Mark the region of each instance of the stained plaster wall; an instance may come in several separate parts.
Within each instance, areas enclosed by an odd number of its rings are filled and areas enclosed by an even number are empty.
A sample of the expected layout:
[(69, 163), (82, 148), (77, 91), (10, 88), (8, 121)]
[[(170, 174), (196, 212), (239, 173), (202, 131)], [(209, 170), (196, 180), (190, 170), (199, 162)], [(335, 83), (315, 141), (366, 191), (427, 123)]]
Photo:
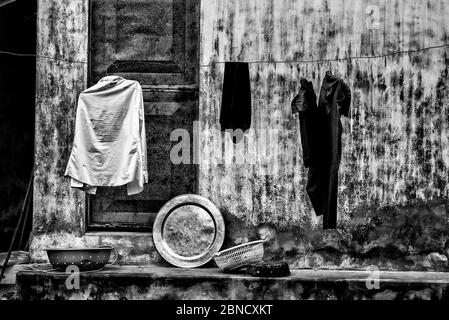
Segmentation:
[[(449, 122), (447, 81), (449, 64), (446, 47), (406, 54), (396, 53), (448, 43), (449, 23), (445, 20), (449, 7), (444, 1), (369, 1), (343, 0), (332, 1), (266, 0), (209, 0), (201, 2), (200, 137), (199, 193), (211, 199), (222, 211), (227, 222), (226, 246), (261, 237), (271, 240), (266, 245), (267, 258), (288, 260), (292, 267), (361, 268), (374, 263), (385, 269), (446, 269), (449, 232), (448, 189), (449, 147), (447, 135)], [(124, 233), (85, 233), (85, 199), (83, 194), (70, 188), (63, 174), (71, 146), (77, 95), (87, 86), (88, 18), (88, 0), (67, 1), (39, 0), (37, 82), (34, 210), (32, 252), (35, 260), (45, 259), (45, 247), (111, 244), (119, 248), (120, 262), (143, 263), (161, 261), (154, 249), (151, 234)], [(306, 175), (302, 162), (297, 119), (292, 118), (289, 104), (298, 88), (298, 80), (304, 76), (312, 80), (317, 92), (324, 73), (328, 69), (344, 78), (353, 89), (353, 103), (349, 119), (343, 119), (344, 147), (339, 186), (339, 226), (337, 230), (323, 231), (304, 191)], [(224, 66), (219, 62), (226, 61), (266, 61), (305, 60), (301, 63), (255, 63), (250, 66), (252, 83), (254, 135), (245, 138), (245, 143), (260, 159), (252, 163), (235, 164), (229, 151), (223, 164), (217, 164), (221, 146), (230, 142), (219, 142), (218, 123)], [(368, 30), (366, 25), (368, 3), (379, 6), (380, 29)], [(280, 139), (270, 144), (265, 134), (265, 128), (277, 130)], [(274, 170), (264, 158), (276, 155)], [(343, 61), (329, 61), (350, 58)]]
[[(271, 240), (267, 245), (267, 257), (288, 260), (293, 266), (320, 268), (362, 268), (374, 264), (386, 269), (446, 269), (449, 226), (447, 201), (449, 190), (447, 181), (449, 165), (448, 48), (444, 46), (422, 51), (425, 47), (442, 46), (448, 42), (449, 23), (446, 19), (449, 9), (447, 1), (367, 0), (306, 1), (294, 0), (210, 0), (201, 2), (200, 117), (202, 133), (200, 140), (200, 193), (208, 197), (221, 208), (228, 221), (228, 245), (263, 237)], [(349, 82), (353, 95), (350, 117), (343, 119), (343, 155), (339, 174), (338, 229), (323, 231), (319, 220), (315, 216), (305, 191), (307, 171), (303, 166), (298, 120), (291, 113), (290, 102), (299, 88), (299, 79), (304, 76), (312, 81), (317, 95), (323, 76), (328, 69)], [(242, 163), (238, 147), (233, 149), (229, 134), (224, 139), (218, 128), (224, 68), (224, 61), (250, 61), (250, 72), (253, 104), (252, 133), (243, 138), (245, 156), (254, 160)]]

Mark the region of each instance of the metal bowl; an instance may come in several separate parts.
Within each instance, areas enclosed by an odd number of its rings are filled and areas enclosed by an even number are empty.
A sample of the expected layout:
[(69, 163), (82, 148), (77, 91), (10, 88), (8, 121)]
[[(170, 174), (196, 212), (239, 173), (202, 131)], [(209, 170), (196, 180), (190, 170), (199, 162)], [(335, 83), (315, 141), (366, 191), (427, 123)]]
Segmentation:
[[(82, 271), (95, 270), (103, 268), (107, 263), (114, 264), (117, 259), (117, 252), (115, 248), (108, 246), (101, 246), (103, 247), (89, 248), (58, 248), (46, 249), (49, 260), (53, 267), (64, 271), (68, 266), (73, 265), (77, 266)], [(113, 260), (110, 263), (111, 254), (113, 250), (115, 252)]]

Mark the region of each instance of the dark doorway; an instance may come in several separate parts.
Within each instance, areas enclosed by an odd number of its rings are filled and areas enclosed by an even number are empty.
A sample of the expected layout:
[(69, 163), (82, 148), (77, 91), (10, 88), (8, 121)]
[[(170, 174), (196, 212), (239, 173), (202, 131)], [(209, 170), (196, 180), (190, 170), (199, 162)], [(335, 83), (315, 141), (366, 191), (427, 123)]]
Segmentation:
[[(37, 1), (25, 0), (17, 0), (12, 2), (0, 1), (0, 153), (0, 251), (6, 251), (9, 246), (12, 236), (25, 196), (33, 164), (34, 142), (35, 79), (36, 73), (35, 63), (36, 43), (36, 21)], [(25, 236), (25, 241), (20, 249), (24, 249), (29, 236)], [(28, 219), (27, 233), (29, 233), (31, 219)]]

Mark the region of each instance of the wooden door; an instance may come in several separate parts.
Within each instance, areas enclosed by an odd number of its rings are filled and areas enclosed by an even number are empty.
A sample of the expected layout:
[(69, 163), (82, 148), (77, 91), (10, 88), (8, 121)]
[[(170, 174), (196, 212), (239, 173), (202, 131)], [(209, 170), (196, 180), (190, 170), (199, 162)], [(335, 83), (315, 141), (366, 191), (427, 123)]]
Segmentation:
[(163, 204), (174, 196), (187, 193), (196, 193), (196, 168), (195, 164), (183, 165), (175, 165), (170, 160), (170, 151), (175, 142), (170, 141), (171, 132), (176, 129), (186, 129), (193, 140), (193, 123), (197, 118), (198, 110), (198, 36), (199, 0), (91, 0), (90, 25), (90, 86), (106, 75), (120, 75), (127, 79), (137, 80), (141, 84), (144, 94), (149, 182), (142, 193), (134, 196), (127, 196), (126, 187), (112, 188), (98, 188), (97, 195), (88, 197), (88, 229), (150, 229), (156, 214)]

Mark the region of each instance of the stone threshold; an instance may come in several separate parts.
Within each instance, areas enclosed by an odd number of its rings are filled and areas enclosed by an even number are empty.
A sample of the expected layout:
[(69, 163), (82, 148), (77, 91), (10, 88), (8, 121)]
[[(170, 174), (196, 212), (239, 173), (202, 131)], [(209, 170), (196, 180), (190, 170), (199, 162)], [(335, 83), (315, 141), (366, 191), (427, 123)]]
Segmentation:
[(326, 299), (349, 300), (370, 299), (406, 299), (424, 299), (449, 300), (449, 273), (435, 272), (383, 271), (376, 273), (365, 271), (323, 270), (291, 270), (291, 276), (279, 278), (252, 277), (243, 273), (224, 273), (216, 268), (185, 269), (157, 266), (107, 266), (104, 270), (79, 274), (79, 288), (68, 289), (66, 283), (68, 275), (63, 273), (49, 273), (26, 269), (19, 271), (17, 275), (18, 298), (23, 299), (134, 299), (232, 299), (268, 300)]

